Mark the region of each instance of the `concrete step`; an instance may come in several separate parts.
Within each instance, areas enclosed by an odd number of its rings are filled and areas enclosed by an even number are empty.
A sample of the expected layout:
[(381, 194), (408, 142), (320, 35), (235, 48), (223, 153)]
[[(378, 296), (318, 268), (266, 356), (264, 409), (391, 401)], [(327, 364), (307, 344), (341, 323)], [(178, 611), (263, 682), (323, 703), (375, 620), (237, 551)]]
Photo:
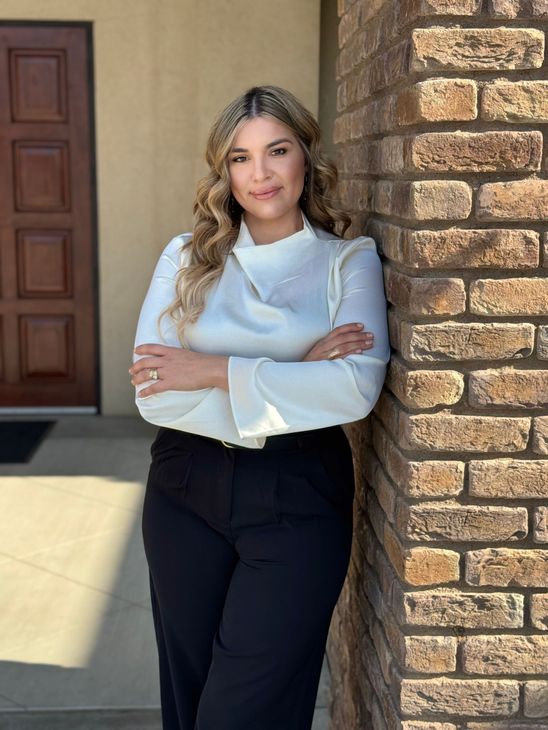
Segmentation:
[[(159, 708), (131, 708), (129, 709), (54, 709), (34, 710), (0, 710), (0, 729), (5, 730), (162, 730), (160, 712)], [(329, 716), (326, 708), (316, 708), (312, 730), (329, 730)]]
[(33, 710), (0, 710), (0, 729), (5, 730), (162, 730), (159, 708), (102, 709), (55, 709)]

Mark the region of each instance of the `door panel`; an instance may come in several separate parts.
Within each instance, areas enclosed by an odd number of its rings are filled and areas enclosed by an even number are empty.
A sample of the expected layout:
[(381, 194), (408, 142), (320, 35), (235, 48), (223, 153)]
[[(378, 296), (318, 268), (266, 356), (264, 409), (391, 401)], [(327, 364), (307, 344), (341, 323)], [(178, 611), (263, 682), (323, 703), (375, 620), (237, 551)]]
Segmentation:
[(55, 50), (21, 49), (14, 48), (9, 55), (10, 91), (12, 114), (13, 120), (27, 122), (36, 121), (66, 122), (67, 101), (66, 96), (66, 49)]
[(72, 242), (70, 236), (70, 231), (42, 230), (29, 230), (19, 229), (16, 242), (17, 254), (18, 290), (19, 297), (73, 297), (72, 256)]
[(90, 104), (91, 93), (89, 36), (85, 27), (55, 25), (0, 25), (0, 406), (97, 406), (97, 374), (96, 255), (94, 242), (93, 193)]
[(15, 141), (13, 145), (14, 161), (16, 211), (66, 211), (70, 209), (69, 187), (68, 152), (66, 142), (23, 142)]

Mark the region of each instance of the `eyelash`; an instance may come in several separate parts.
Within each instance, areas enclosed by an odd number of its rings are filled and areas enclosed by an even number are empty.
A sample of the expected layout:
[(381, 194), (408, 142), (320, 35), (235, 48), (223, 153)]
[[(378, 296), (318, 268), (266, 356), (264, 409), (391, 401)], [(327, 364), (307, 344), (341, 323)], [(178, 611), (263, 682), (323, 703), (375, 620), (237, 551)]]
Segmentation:
[[(282, 148), (277, 148), (271, 151), (274, 156), (283, 156), (287, 153), (287, 148), (286, 148), (280, 147)], [(244, 156), (240, 155), (239, 156), (232, 158), (231, 162), (237, 163), (241, 160), (245, 160), (246, 159)], [(284, 154), (273, 154), (277, 152), (281, 152)]]

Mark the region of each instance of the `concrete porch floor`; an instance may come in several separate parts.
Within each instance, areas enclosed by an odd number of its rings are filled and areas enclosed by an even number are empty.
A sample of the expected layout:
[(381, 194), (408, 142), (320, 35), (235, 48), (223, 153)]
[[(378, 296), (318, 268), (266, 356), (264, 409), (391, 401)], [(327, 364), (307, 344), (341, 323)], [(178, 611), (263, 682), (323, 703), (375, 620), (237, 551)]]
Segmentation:
[[(141, 541), (140, 512), (150, 457), (149, 448), (157, 429), (139, 417), (53, 416), (56, 423), (27, 464), (0, 464), (0, 512), (3, 524), (0, 537), (0, 726), (5, 730), (130, 730), (160, 730), (156, 648), (148, 591), (148, 573)], [(325, 657), (312, 730), (328, 730), (329, 674)]]

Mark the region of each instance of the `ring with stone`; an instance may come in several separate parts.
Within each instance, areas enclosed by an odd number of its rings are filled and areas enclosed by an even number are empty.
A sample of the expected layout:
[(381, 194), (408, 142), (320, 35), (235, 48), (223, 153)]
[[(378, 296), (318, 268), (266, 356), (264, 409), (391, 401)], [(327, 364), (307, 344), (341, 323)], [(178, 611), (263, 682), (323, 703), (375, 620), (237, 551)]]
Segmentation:
[(149, 371), (151, 380), (159, 380), (158, 371), (156, 368), (150, 368)]
[(328, 359), (331, 359), (335, 357), (340, 354), (340, 351), (337, 349), (333, 349), (328, 355)]

